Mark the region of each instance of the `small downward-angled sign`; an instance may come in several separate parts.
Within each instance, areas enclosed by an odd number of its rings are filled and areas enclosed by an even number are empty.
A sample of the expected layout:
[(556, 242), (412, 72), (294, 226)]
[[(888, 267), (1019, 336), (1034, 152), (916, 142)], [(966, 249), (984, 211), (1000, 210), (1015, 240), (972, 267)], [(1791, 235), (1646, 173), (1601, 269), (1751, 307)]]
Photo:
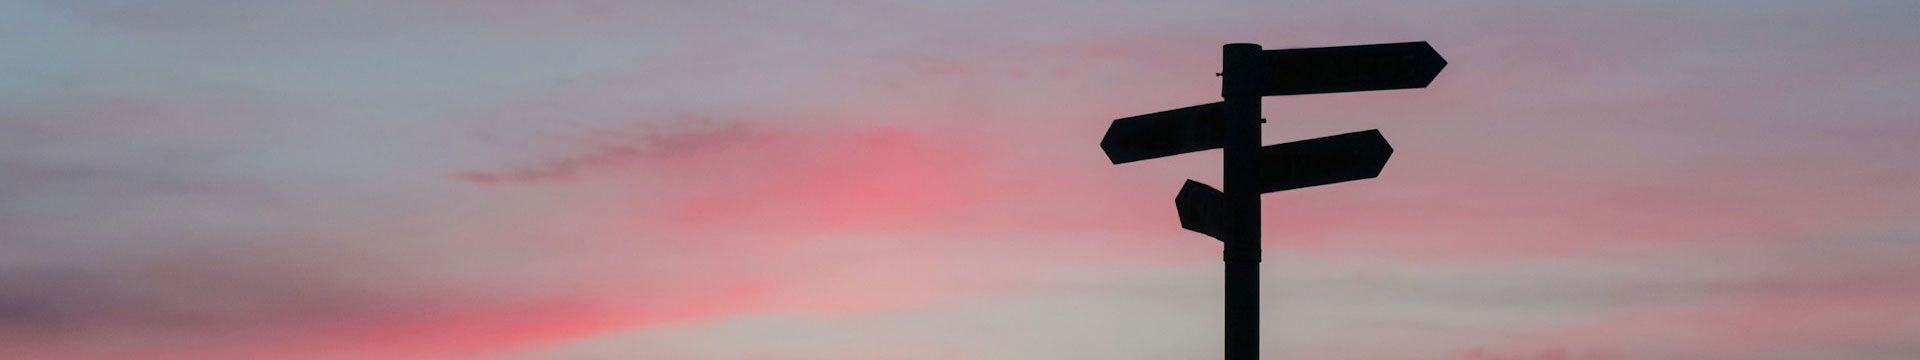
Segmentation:
[(1391, 147), (1379, 131), (1375, 129), (1261, 147), (1258, 169), (1262, 193), (1273, 192), (1377, 177), (1393, 151)]
[(1260, 53), (1262, 70), (1257, 80), (1261, 96), (1265, 96), (1420, 88), (1426, 87), (1448, 63), (1425, 41), (1383, 44), (1312, 48), (1265, 50)]
[(1216, 102), (1114, 120), (1101, 142), (1101, 146), (1112, 163), (1117, 164), (1218, 148), (1224, 143), (1224, 108), (1220, 102)]
[(1181, 224), (1183, 228), (1204, 234), (1222, 241), (1228, 241), (1227, 232), (1231, 218), (1228, 214), (1223, 193), (1205, 184), (1188, 179), (1176, 197), (1176, 207)]

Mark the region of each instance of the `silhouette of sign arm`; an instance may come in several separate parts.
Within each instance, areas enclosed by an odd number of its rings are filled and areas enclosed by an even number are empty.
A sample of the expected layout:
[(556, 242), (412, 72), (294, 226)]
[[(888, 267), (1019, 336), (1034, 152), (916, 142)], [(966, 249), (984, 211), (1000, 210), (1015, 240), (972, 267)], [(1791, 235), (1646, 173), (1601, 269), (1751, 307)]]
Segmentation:
[(1112, 122), (1101, 143), (1101, 147), (1112, 163), (1117, 164), (1218, 148), (1224, 143), (1225, 114), (1223, 104), (1216, 102), (1206, 104), (1119, 119)]
[(1263, 65), (1268, 67), (1259, 81), (1261, 96), (1267, 96), (1418, 88), (1425, 88), (1448, 63), (1427, 42), (1396, 43), (1332, 47), (1265, 50), (1261, 54)]
[(1377, 177), (1393, 151), (1381, 133), (1376, 129), (1280, 144), (1270, 145), (1261, 148), (1259, 174), (1262, 183), (1261, 192), (1266, 193)]

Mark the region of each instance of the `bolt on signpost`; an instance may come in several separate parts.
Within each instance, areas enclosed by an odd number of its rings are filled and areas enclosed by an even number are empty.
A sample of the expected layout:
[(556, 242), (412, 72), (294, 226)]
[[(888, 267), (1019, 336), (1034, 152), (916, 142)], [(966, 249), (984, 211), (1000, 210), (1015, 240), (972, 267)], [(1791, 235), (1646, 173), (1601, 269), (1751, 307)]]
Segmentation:
[(1114, 120), (1100, 144), (1112, 163), (1117, 164), (1218, 148), (1224, 150), (1224, 192), (1188, 179), (1174, 201), (1182, 226), (1224, 242), (1225, 282), (1225, 359), (1252, 360), (1258, 357), (1258, 282), (1261, 253), (1259, 196), (1264, 193), (1377, 177), (1393, 150), (1377, 129), (1267, 146), (1261, 146), (1261, 97), (1268, 96), (1401, 89), (1426, 87), (1447, 63), (1427, 42), (1400, 43), (1314, 48), (1264, 50), (1257, 44), (1228, 44), (1223, 47), (1222, 96), (1224, 101)]

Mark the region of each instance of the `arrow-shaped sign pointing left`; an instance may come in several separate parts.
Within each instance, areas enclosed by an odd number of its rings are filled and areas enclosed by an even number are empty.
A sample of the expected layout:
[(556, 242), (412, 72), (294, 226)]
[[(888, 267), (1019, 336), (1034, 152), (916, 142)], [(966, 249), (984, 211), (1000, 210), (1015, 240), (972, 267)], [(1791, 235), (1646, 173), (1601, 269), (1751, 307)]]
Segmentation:
[(1101, 146), (1112, 163), (1117, 164), (1218, 148), (1224, 143), (1225, 125), (1224, 104), (1216, 102), (1207, 104), (1124, 118), (1113, 121), (1101, 142)]

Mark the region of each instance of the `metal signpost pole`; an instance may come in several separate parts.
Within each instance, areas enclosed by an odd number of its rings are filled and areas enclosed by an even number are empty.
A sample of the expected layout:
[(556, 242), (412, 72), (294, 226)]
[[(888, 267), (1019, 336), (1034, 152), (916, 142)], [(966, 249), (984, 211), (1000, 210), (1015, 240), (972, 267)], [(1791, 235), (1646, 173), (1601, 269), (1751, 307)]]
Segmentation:
[(1253, 360), (1258, 358), (1259, 340), (1259, 265), (1261, 260), (1260, 213), (1259, 197), (1262, 193), (1258, 174), (1261, 139), (1261, 97), (1256, 86), (1262, 70), (1257, 57), (1263, 49), (1258, 44), (1227, 44), (1223, 48), (1222, 93), (1226, 117), (1223, 172), (1225, 200), (1230, 219), (1223, 254), (1225, 266), (1225, 359), (1230, 360)]

